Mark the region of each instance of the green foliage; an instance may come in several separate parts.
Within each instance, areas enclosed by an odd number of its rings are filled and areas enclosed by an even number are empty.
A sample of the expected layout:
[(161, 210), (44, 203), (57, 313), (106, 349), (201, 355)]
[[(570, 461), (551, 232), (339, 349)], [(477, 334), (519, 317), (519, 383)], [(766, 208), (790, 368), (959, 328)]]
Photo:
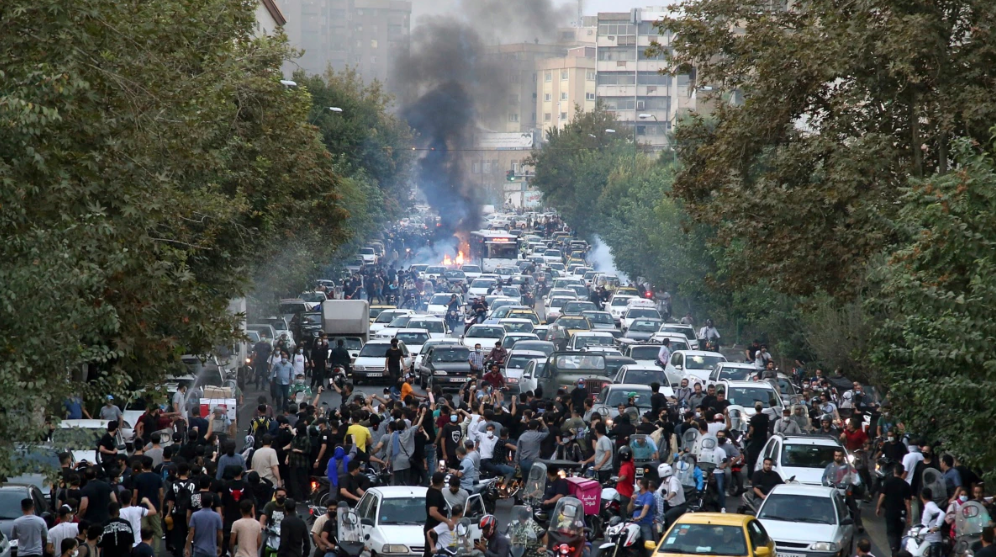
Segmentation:
[(942, 437), (948, 450), (960, 456), (967, 465), (990, 468), (996, 456), (996, 447), (986, 441), (992, 434), (991, 402), (996, 394), (996, 324), (990, 312), (996, 301), (996, 179), (996, 169), (990, 156), (977, 154), (967, 139), (955, 143), (954, 154), (960, 166), (948, 174), (914, 181), (903, 196), (897, 224), (907, 242), (892, 255), (880, 273), (883, 295), (867, 302), (872, 312), (884, 317), (874, 333), (874, 360), (890, 387), (895, 409), (911, 431)]
[(792, 2), (790, 9), (773, 9), (770, 0), (699, 0), (682, 3), (680, 17), (662, 22), (661, 28), (674, 33), (672, 60), (684, 70), (694, 66), (698, 83), (712, 86), (720, 97), (735, 93), (743, 102), (735, 106), (722, 102), (716, 103), (715, 124), (696, 118), (677, 130), (683, 170), (674, 187), (696, 221), (713, 225), (719, 246), (735, 246), (751, 265), (730, 276), (737, 284), (766, 279), (779, 291), (806, 295), (820, 291), (843, 297), (853, 296), (864, 280), (866, 264), (895, 240), (889, 222), (898, 207), (895, 201), (908, 177), (946, 171), (951, 138), (958, 135), (984, 141), (996, 116), (996, 102), (990, 94), (996, 74), (987, 33), (996, 19), (996, 5), (987, 0), (877, 0), (849, 3), (827, 0)]
[[(285, 39), (253, 38), (255, 2), (240, 0), (164, 0), (152, 3), (93, 0), (9, 0), (0, 7), (0, 199), (0, 329), (0, 385), (0, 438), (7, 442), (38, 439), (48, 418), (62, 416), (61, 403), (68, 394), (94, 395), (155, 386), (183, 353), (203, 353), (232, 339), (236, 320), (226, 312), (228, 300), (245, 294), (253, 277), (283, 270), (303, 281), (298, 272), (327, 259), (348, 234), (340, 197), (342, 182), (308, 119), (312, 99), (304, 89), (288, 90), (279, 84), (281, 64), (290, 56)], [(10, 451), (0, 449), (0, 474), (11, 472)], [(88, 382), (81, 381), (84, 364), (89, 368)]]

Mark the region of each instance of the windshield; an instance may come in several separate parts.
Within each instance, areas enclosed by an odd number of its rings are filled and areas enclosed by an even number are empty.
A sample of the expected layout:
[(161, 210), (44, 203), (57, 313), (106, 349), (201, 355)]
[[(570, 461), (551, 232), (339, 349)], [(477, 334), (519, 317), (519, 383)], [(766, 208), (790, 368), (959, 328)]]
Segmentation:
[[(272, 326), (278, 332), (287, 330), (287, 325), (283, 318), (276, 318), (274, 319), (269, 319), (263, 320), (268, 324)], [(282, 306), (281, 311), (284, 310)], [(298, 307), (297, 305), (293, 307)]]
[(464, 273), (481, 273), (482, 271), (480, 267), (476, 265), (463, 265), (462, 269)]
[(775, 493), (766, 498), (757, 518), (798, 523), (827, 524), (836, 525), (836, 515), (832, 500), (828, 497), (819, 497), (800, 495)]
[(360, 352), (358, 357), (369, 357), (380, 358), (385, 357), (387, 351), (391, 346), (387, 343), (371, 343), (365, 345)]
[(410, 320), (408, 327), (410, 328), (425, 329), (431, 333), (445, 333), (445, 327), (443, 322), (434, 320), (430, 321), (414, 320)]
[(532, 323), (528, 321), (522, 322), (507, 322), (508, 321), (500, 323), (508, 332), (523, 333), (531, 333), (534, 327)]
[(627, 303), (630, 298), (628, 297), (614, 297), (611, 303), (611, 306), (616, 306), (616, 307), (620, 306), (625, 307)]
[(526, 350), (543, 352), (547, 357), (555, 351), (555, 347), (552, 343), (545, 341), (536, 341), (524, 340), (517, 343), (517, 348), (521, 350)]
[(318, 313), (312, 314), (302, 314), (302, 325), (315, 325), (322, 326), (322, 314)]
[(379, 313), (374, 323), (382, 323), (386, 324), (389, 323), (399, 315), (393, 311), (383, 311)]
[(408, 323), (411, 319), (411, 315), (405, 315), (403, 316), (399, 316), (390, 321), (389, 328), (401, 328), (406, 327)]
[(563, 307), (563, 312), (565, 313), (579, 315), (584, 311), (594, 309), (595, 305), (591, 302), (577, 301), (567, 303)]
[(440, 266), (432, 266), (427, 268), (425, 272), (428, 274), (443, 274), (446, 270), (444, 267)]
[[(54, 449), (42, 447), (21, 447), (15, 451), (12, 457), (12, 465), (16, 467), (24, 466), (28, 468), (27, 474), (44, 474), (60, 469), (60, 464), (57, 453)], [(92, 448), (88, 446), (85, 448)]]
[(719, 363), (726, 361), (725, 357), (718, 356), (686, 355), (685, 362), (685, 369), (712, 369)]
[(466, 277), (463, 271), (453, 270), (443, 272), (443, 276), (448, 279), (465, 279)]
[(659, 353), (660, 348), (655, 346), (635, 346), (631, 348), (630, 357), (637, 360), (656, 360)]
[(833, 460), (834, 453), (838, 448), (831, 445), (816, 445), (785, 443), (782, 449), (782, 453), (781, 462), (783, 467), (793, 467), (823, 469)]
[(361, 248), (359, 253), (363, 255), (374, 255), (375, 253), (373, 248)]
[(563, 370), (605, 370), (605, 360), (604, 356), (598, 355), (564, 355), (556, 357), (556, 368)]
[(586, 317), (591, 323), (596, 324), (605, 324), (614, 325), (614, 322), (610, 314), (602, 312), (583, 311), (582, 316)]
[(27, 493), (21, 490), (4, 490), (0, 492), (0, 520), (14, 520), (22, 516), (21, 507), (21, 501)]
[(596, 346), (613, 346), (614, 342), (614, 338), (610, 336), (604, 336), (599, 335), (595, 336), (586, 336), (578, 337), (575, 343), (575, 348), (578, 349)]
[(669, 325), (663, 325), (660, 330), (662, 332), (670, 332), (679, 334), (690, 340), (694, 340), (694, 332), (690, 329), (686, 327), (680, 327)]
[(772, 407), (777, 405), (777, 400), (774, 390), (769, 388), (751, 387), (731, 387), (726, 394), (727, 400), (733, 405), (739, 405), (748, 408), (753, 408), (756, 402), (761, 402), (766, 407)]
[(326, 300), (325, 294), (316, 292), (310, 292), (308, 293), (304, 293), (299, 297), (306, 302), (315, 303), (322, 302)]
[(260, 341), (261, 337), (257, 331), (247, 330), (245, 333), (250, 342), (255, 343)]
[(52, 433), (52, 445), (61, 449), (94, 449), (102, 436), (107, 432), (106, 428), (58, 427)]
[(505, 329), (502, 327), (491, 327), (473, 326), (465, 336), (469, 337), (490, 338), (502, 338), (505, 334)]
[(561, 251), (557, 250), (546, 250), (544, 253), (545, 256), (549, 256), (562, 257)]
[(590, 326), (584, 318), (578, 317), (569, 317), (565, 318), (561, 318), (556, 321), (556, 324), (561, 327), (571, 330), (577, 329), (586, 330), (590, 329)]
[(390, 498), (388, 499), (383, 499), (379, 509), (378, 520), (378, 525), (422, 525), (427, 521), (425, 498)]
[[(619, 388), (608, 390), (607, 398), (600, 401), (613, 408), (621, 404), (628, 404), (629, 393), (636, 393), (635, 402), (637, 406), (651, 406), (651, 392), (649, 388), (634, 388), (630, 389), (626, 388)], [(605, 393), (604, 389), (602, 392)]]
[(669, 385), (663, 370), (626, 370), (622, 383), (631, 384), (650, 384), (656, 382), (662, 385)]
[(459, 347), (436, 347), (433, 352), (433, 360), (436, 362), (468, 362), (470, 352), (468, 349)]
[(363, 341), (358, 337), (330, 337), (330, 346), (335, 347), (339, 339), (344, 341), (344, 348), (348, 350), (360, 350), (363, 346)]
[(481, 279), (479, 278), (474, 280), (471, 284), (471, 288), (487, 288), (494, 285), (498, 282), (493, 279)]
[(634, 321), (629, 330), (636, 332), (655, 332), (661, 321)]
[(647, 317), (656, 319), (660, 319), (661, 317), (658, 311), (654, 309), (649, 309), (637, 308), (635, 309), (631, 309), (627, 311), (626, 318), (633, 319), (631, 318)]
[(452, 296), (451, 294), (435, 294), (431, 299), (428, 305), (448, 305), (450, 300)]
[(748, 554), (743, 529), (739, 526), (726, 526), (706, 524), (677, 524), (670, 532), (658, 549), (658, 553), (666, 553), (700, 555), (733, 556), (742, 556)]
[(749, 368), (732, 368), (734, 367), (727, 368), (725, 367), (720, 370), (719, 380), (733, 380), (737, 381), (746, 380), (756, 371), (753, 367)]
[(407, 345), (415, 345), (419, 346), (423, 344), (429, 339), (429, 335), (425, 333), (416, 333), (407, 332), (396, 334), (395, 338)]
[(516, 369), (524, 369), (530, 360), (537, 358), (534, 356), (518, 356), (514, 355), (510, 357), (507, 363), (507, 368)]
[(549, 305), (552, 307), (557, 307), (561, 308), (573, 300), (572, 298), (560, 297), (556, 297), (551, 300)]

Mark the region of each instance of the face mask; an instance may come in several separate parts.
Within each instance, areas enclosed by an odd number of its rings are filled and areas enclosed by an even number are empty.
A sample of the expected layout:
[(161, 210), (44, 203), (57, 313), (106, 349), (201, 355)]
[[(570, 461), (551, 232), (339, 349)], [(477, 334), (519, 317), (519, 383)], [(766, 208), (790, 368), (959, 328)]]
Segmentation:
[(493, 439), (494, 437), (494, 432), (492, 431), (488, 431), (487, 434), (487, 438), (489, 439)]
[(893, 436), (889, 436), (888, 438), (888, 442), (893, 442), (895, 441), (895, 437)]
[(296, 380), (295, 383), (297, 385), (303, 385), (304, 383), (304, 381), (302, 380)]
[(286, 497), (279, 497), (279, 496), (275, 498), (275, 502), (279, 505), (283, 505), (286, 499)]
[(285, 364), (288, 362), (288, 358), (286, 356), (282, 356), (281, 358), (281, 362)]
[(697, 418), (701, 418), (701, 412), (695, 412), (695, 417)]
[(451, 415), (450, 417), (450, 421), (454, 423), (457, 422), (457, 416), (455, 415)]
[(724, 437), (725, 438), (720, 438), (718, 439), (718, 443), (721, 445), (725, 444), (727, 441), (728, 440)]
[(74, 550), (71, 554), (72, 557), (78, 557), (79, 553), (78, 549), (76, 550)]
[(475, 350), (476, 353), (481, 353), (482, 351), (482, 349), (478, 348), (476, 349)]
[(333, 510), (328, 510), (327, 512), (328, 516), (333, 516), (335, 513), (335, 511)]

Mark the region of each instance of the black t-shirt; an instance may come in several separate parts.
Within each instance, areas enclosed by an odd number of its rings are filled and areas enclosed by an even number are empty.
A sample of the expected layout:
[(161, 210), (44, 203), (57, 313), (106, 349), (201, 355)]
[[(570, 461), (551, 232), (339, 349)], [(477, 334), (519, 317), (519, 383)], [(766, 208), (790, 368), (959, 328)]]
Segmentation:
[(882, 449), (884, 457), (899, 463), (908, 452), (907, 446), (900, 441), (888, 442), (884, 443)]
[(423, 531), (427, 531), (438, 525), (441, 522), (431, 515), (430, 509), (435, 507), (442, 516), (446, 516), (447, 504), (445, 498), (440, 490), (431, 487), (427, 490), (425, 508), (427, 517)]
[(245, 480), (230, 480), (222, 490), (221, 496), (223, 511), (223, 520), (225, 525), (230, 525), (241, 518), (241, 512), (239, 507), (242, 500), (254, 500), (254, 496), (248, 484)]
[(102, 549), (101, 555), (105, 557), (129, 557), (134, 543), (133, 529), (129, 522), (120, 518), (115, 518), (109, 520), (104, 526), (103, 531), (99, 539), (98, 547)]
[(753, 476), (751, 481), (753, 486), (759, 489), (766, 495), (777, 485), (784, 483), (782, 479), (778, 473), (772, 470), (771, 472), (766, 472), (762, 470), (758, 470)]
[[(358, 489), (361, 487), (360, 478), (356, 477), (349, 473), (339, 474), (338, 481), (338, 488), (348, 490), (346, 491), (358, 497), (359, 497)], [(346, 502), (351, 507), (355, 506), (357, 501), (352, 500), (337, 493), (338, 500)]]
[(731, 404), (729, 401), (724, 399), (723, 401), (716, 400), (711, 406), (719, 413), (723, 413)]
[[(983, 548), (974, 551), (974, 555), (977, 557), (996, 557), (996, 544), (991, 544)], [(979, 545), (981, 546), (981, 542)]]
[[(205, 418), (199, 417), (192, 417), (187, 421), (189, 421), (188, 432), (194, 428), (198, 428), (197, 437), (204, 438), (209, 426), (208, 422)], [(193, 436), (193, 433), (188, 433), (188, 436)]]
[(569, 485), (565, 478), (558, 478), (551, 483), (548, 478), (544, 495), (544, 499), (548, 500), (557, 495), (569, 496)]
[[(101, 447), (111, 451), (115, 450), (117, 446), (113, 436), (109, 433), (105, 433), (101, 438), (99, 442), (99, 447)], [(100, 457), (102, 461), (107, 457), (103, 454), (101, 454)]]
[(97, 479), (87, 481), (89, 482), (80, 491), (81, 497), (87, 497), (88, 501), (86, 513), (82, 518), (93, 524), (102, 524), (110, 518), (108, 512), (108, 505), (111, 501), (110, 497), (112, 492), (112, 488), (107, 482)]
[(503, 429), (504, 428), (509, 428), (517, 421), (515, 416), (514, 416), (509, 412), (502, 411), (500, 414), (496, 412), (495, 414), (494, 421), (501, 425)]
[(629, 420), (624, 417), (618, 417), (611, 431), (614, 436), (615, 445), (618, 448), (628, 444), (630, 436), (636, 432), (635, 428)]
[(584, 401), (588, 396), (588, 390), (581, 387), (577, 387), (570, 392), (572, 408), (577, 409), (581, 413), (583, 413)]
[(716, 403), (718, 398), (714, 395), (707, 395), (702, 399), (701, 405), (704, 409), (715, 408)]
[(164, 488), (164, 483), (162, 477), (150, 471), (141, 473), (134, 477), (133, 482), (134, 489), (136, 492), (135, 502), (140, 502), (146, 496), (156, 509), (159, 510), (159, 490)]
[(155, 557), (153, 549), (146, 543), (143, 542), (136, 546), (132, 549), (131, 557)]
[(317, 435), (312, 438), (312, 453), (311, 457), (312, 463), (317, 460), (322, 446), (325, 446), (325, 450), (318, 468), (322, 471), (326, 470), (328, 462), (334, 451), (334, 446), (331, 432), (327, 430), (318, 430)]
[(657, 428), (654, 423), (646, 422), (642, 422), (636, 427), (637, 433), (644, 434), (648, 435), (653, 433)]
[(651, 394), (651, 400), (652, 412), (654, 416), (658, 416), (661, 410), (667, 407), (667, 397), (659, 392)]
[(388, 362), (388, 369), (391, 371), (400, 371), (401, 367), (401, 360), (404, 354), (400, 348), (394, 348), (392, 347), (387, 350), (385, 354)]
[(557, 448), (557, 438), (561, 435), (561, 431), (559, 427), (548, 423), (548, 435), (540, 442), (540, 458), (547, 459), (552, 458)]
[(203, 507), (202, 502), (202, 497), (206, 494), (212, 494), (212, 506), (215, 502), (213, 496), (213, 490), (201, 491), (199, 490), (194, 492), (191, 496), (190, 501), (190, 510), (195, 512)]
[(956, 471), (957, 471), (962, 482), (962, 486), (966, 492), (970, 491), (973, 485), (979, 483), (980, 479), (976, 473), (964, 466), (959, 465), (954, 467)]
[(769, 424), (769, 416), (763, 412), (759, 412), (750, 418), (749, 424), (753, 427), (753, 433), (749, 442), (750, 446), (757, 448), (763, 447), (765, 441), (766, 443)]
[(883, 484), (882, 491), (885, 497), (883, 503), (884, 510), (886, 517), (898, 519), (905, 513), (905, 501), (912, 499), (912, 490), (909, 484), (901, 478), (893, 476), (885, 480)]
[(196, 485), (191, 479), (180, 479), (178, 478), (170, 484), (169, 488), (164, 495), (167, 502), (173, 501), (173, 505), (174, 513), (184, 513), (191, 507), (191, 495), (197, 490)]
[(452, 459), (456, 459), (456, 449), (462, 438), (462, 428), (456, 423), (449, 422), (443, 428), (442, 435), (446, 440), (446, 456)]

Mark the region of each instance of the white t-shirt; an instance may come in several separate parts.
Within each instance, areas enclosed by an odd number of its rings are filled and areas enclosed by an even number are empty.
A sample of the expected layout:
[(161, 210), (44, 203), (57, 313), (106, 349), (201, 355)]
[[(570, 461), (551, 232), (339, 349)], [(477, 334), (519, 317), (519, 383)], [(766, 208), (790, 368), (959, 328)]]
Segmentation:
[(443, 547), (456, 548), (456, 538), (453, 531), (450, 530), (447, 523), (443, 522), (434, 527), (433, 530), (438, 536), (438, 540), (437, 545)]
[(902, 464), (907, 475), (905, 481), (912, 486), (913, 473), (917, 464), (925, 459), (921, 453), (918, 451), (914, 452), (910, 452), (903, 456)]
[[(929, 501), (924, 506), (922, 513), (921, 525), (930, 528), (940, 528), (944, 521), (945, 512), (938, 507), (933, 501)], [(926, 534), (924, 538), (925, 542), (938, 543), (942, 541), (942, 535), (939, 529), (938, 531)]]
[(673, 475), (668, 479), (666, 486), (665, 498), (671, 493), (675, 493), (675, 495), (668, 503), (673, 507), (684, 504), (686, 501), (684, 493), (684, 489), (677, 477)]
[(717, 445), (717, 446), (713, 451), (713, 457), (716, 467), (713, 471), (713, 475), (721, 475), (725, 474), (725, 470), (720, 468), (720, 465), (728, 460), (726, 452), (723, 448)]
[(134, 542), (133, 546), (137, 546), (142, 542), (141, 537), (141, 519), (148, 515), (148, 509), (143, 506), (132, 506), (120, 509), (120, 518), (128, 522), (132, 528), (135, 541)]
[(61, 522), (48, 531), (47, 543), (51, 543), (56, 550), (61, 547), (62, 540), (69, 538), (73, 538), (77, 536), (79, 532), (77, 523), (67, 522)]
[(499, 436), (492, 434), (490, 439), (486, 433), (478, 437), (480, 455), (482, 459), (492, 459), (494, 454), (494, 449), (499, 440)]
[(299, 374), (304, 374), (305, 358), (303, 354), (295, 354), (293, 357), (293, 367), (295, 374), (295, 376)]
[(707, 424), (708, 432), (709, 434), (714, 436), (720, 431), (724, 430), (726, 426), (724, 421), (717, 422), (710, 422)]
[(185, 400), (184, 392), (176, 391), (173, 396), (172, 401), (174, 408), (179, 408), (181, 416), (185, 421), (187, 418), (187, 410)]

